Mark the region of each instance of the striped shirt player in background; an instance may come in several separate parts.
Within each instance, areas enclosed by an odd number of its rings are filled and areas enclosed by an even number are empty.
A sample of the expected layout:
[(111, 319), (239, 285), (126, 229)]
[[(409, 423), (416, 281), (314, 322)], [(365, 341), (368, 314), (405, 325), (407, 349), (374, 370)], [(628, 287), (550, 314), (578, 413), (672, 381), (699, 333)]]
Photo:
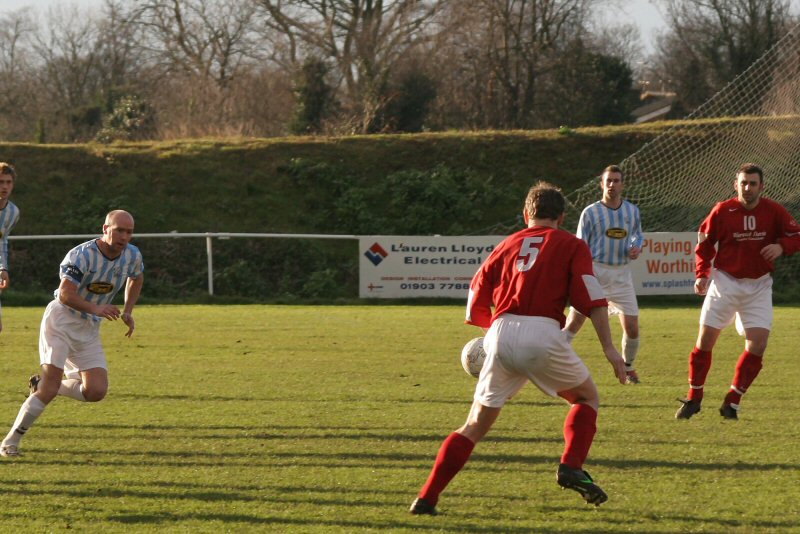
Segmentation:
[(772, 200), (761, 196), (765, 187), (762, 168), (747, 162), (736, 171), (734, 186), (738, 196), (716, 204), (700, 226), (696, 250), (696, 271), (695, 294), (705, 295), (701, 312), (698, 338), (689, 358), (689, 391), (686, 399), (678, 399), (682, 404), (674, 417), (687, 420), (700, 411), (706, 378), (711, 366), (712, 350), (722, 330), (735, 321), (738, 333), (745, 336), (745, 349), (738, 359), (732, 384), (718, 412), (725, 419), (737, 420), (740, 400), (761, 370), (772, 323), (772, 273), (775, 260), (782, 256), (789, 256), (800, 250), (800, 226), (783, 206)]
[[(128, 329), (125, 335), (130, 337), (134, 331), (133, 309), (139, 297), (143, 283), (143, 260), (138, 248), (130, 243), (134, 227), (133, 217), (125, 211), (115, 209), (106, 216), (102, 237), (81, 244), (69, 251), (60, 266), (60, 286), (54, 293), (55, 298), (46, 308), (41, 325), (39, 343), (41, 374), (32, 376), (29, 383), (31, 394), (23, 404), (11, 429), (0, 446), (0, 456), (17, 456), (21, 439), (48, 405), (58, 394), (81, 401), (96, 402), (105, 398), (108, 387), (107, 361), (98, 333), (101, 319), (114, 320), (121, 319)], [(123, 311), (111, 302), (123, 285), (125, 298)]]
[(529, 381), (548, 395), (561, 397), (571, 405), (563, 427), (565, 446), (557, 474), (558, 485), (578, 491), (588, 503), (599, 505), (608, 498), (582, 468), (594, 438), (599, 401), (597, 389), (586, 366), (577, 355), (561, 329), (565, 322), (564, 311), (567, 300), (591, 319), (606, 356), (621, 384), (625, 379), (624, 363), (612, 340), (607, 313), (607, 302), (593, 273), (590, 252), (585, 243), (560, 227), (564, 218), (565, 199), (559, 189), (543, 181), (529, 190), (523, 215), (528, 228), (510, 235), (490, 254), (473, 278), (468, 297), (466, 322), (482, 328), (485, 332), (484, 345), (486, 356), (466, 423), (447, 437), (442, 444), (429, 477), (410, 509), (411, 514), (435, 514), (439, 495), (466, 463), (475, 445), (487, 434), (505, 403)]
[[(8, 273), (9, 265), (8, 259), (9, 255), (8, 237), (19, 220), (19, 210), (15, 204), (9, 200), (11, 194), (14, 188), (16, 177), (16, 173), (13, 166), (4, 162), (0, 162), (0, 292), (8, 287), (10, 282)], [(0, 317), (0, 331), (2, 331), (2, 321)]]
[[(602, 200), (587, 206), (581, 214), (577, 231), (577, 236), (587, 242), (592, 254), (595, 275), (602, 286), (609, 305), (609, 314), (619, 313), (623, 333), (621, 345), (626, 367), (627, 383), (638, 384), (640, 380), (634, 364), (639, 348), (639, 309), (629, 262), (638, 258), (642, 249), (643, 239), (639, 210), (637, 206), (622, 198), (624, 175), (619, 166), (612, 165), (605, 168), (601, 178)], [(584, 323), (585, 317), (572, 306), (565, 329), (569, 340), (573, 339)]]

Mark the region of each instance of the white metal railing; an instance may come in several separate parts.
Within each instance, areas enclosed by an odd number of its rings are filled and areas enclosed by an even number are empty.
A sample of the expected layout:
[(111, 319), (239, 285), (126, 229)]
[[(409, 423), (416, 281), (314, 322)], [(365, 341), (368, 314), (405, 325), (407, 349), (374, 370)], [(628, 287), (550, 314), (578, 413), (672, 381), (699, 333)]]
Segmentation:
[[(214, 295), (213, 278), (213, 249), (212, 238), (224, 239), (244, 237), (245, 238), (302, 238), (325, 239), (359, 239), (357, 235), (304, 234), (256, 233), (209, 232), (197, 233), (186, 233), (170, 232), (168, 233), (142, 233), (134, 235), (135, 239), (148, 238), (205, 238), (206, 242), (207, 263), (208, 269), (208, 289), (209, 295)], [(12, 235), (7, 238), (11, 240), (41, 240), (64, 239), (81, 239), (86, 240), (101, 237), (97, 234), (64, 234), (60, 235)]]

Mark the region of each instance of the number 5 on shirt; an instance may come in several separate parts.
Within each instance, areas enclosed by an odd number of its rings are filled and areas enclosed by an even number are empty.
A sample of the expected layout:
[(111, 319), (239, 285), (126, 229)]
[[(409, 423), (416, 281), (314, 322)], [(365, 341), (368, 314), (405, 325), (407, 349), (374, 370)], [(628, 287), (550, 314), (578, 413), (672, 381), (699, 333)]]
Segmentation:
[(520, 249), (519, 256), (516, 263), (516, 267), (518, 271), (523, 272), (530, 270), (533, 266), (540, 250), (535, 245), (543, 242), (543, 237), (542, 236), (524, 238)]

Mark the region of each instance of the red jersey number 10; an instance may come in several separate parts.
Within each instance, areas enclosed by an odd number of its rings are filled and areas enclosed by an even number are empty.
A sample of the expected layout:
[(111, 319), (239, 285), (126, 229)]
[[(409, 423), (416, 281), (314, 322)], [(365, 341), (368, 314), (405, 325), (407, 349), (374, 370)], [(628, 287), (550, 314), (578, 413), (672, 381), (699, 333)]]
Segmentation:
[(530, 270), (533, 266), (538, 256), (539, 250), (535, 245), (543, 242), (544, 238), (540, 236), (536, 237), (530, 237), (524, 238), (520, 249), (519, 256), (516, 262), (516, 267), (518, 271), (523, 272)]

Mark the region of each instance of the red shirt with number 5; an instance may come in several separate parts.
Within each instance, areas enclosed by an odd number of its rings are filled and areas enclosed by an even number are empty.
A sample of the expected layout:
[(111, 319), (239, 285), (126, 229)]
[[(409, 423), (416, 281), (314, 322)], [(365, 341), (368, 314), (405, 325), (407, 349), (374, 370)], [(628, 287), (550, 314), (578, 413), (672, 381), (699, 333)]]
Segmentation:
[(534, 226), (515, 233), (503, 240), (483, 263), (471, 281), (467, 306), (466, 323), (488, 328), (496, 317), (505, 313), (519, 315), (549, 317), (559, 322), (563, 328), (565, 322), (564, 309), (568, 302), (582, 314), (588, 315), (593, 307), (608, 306), (602, 290), (594, 275), (590, 250), (585, 242), (564, 230), (541, 226)]

